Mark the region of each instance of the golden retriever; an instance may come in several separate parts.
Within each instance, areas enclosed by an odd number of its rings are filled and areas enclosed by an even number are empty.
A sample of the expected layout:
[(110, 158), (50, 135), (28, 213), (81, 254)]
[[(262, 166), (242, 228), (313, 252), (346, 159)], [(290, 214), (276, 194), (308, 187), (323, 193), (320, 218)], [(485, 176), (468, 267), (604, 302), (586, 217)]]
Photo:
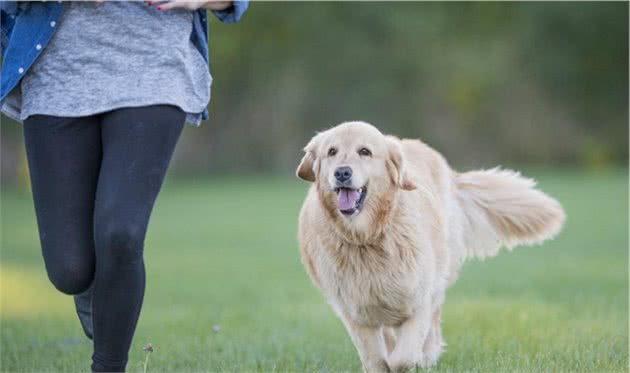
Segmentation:
[(535, 182), (513, 171), (494, 169), (460, 173), (453, 171), (438, 152), (418, 140), (404, 140), (384, 135), (372, 125), (362, 122), (347, 122), (318, 134), (309, 142), (296, 172), (299, 178), (312, 182), (299, 216), (299, 238), (302, 261), (311, 280), (323, 294), (345, 326), (357, 350), (366, 372), (401, 371), (415, 367), (430, 367), (437, 362), (444, 345), (441, 330), (441, 310), (447, 287), (453, 284), (464, 261), (469, 258), (483, 258), (496, 255), (502, 246), (509, 248), (519, 244), (535, 244), (552, 237), (560, 231), (566, 215), (558, 202), (535, 188)]

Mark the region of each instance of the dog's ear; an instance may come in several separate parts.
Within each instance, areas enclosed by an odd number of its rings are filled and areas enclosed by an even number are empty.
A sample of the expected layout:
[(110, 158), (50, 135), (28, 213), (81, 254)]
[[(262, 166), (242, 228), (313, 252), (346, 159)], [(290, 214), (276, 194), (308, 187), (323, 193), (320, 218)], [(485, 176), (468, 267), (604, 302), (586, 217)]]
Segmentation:
[(316, 159), (315, 158), (314, 152), (310, 151), (306, 151), (306, 152), (296, 170), (296, 174), (299, 178), (310, 182), (314, 182), (315, 180), (314, 164)]
[(311, 140), (304, 149), (305, 154), (297, 168), (296, 172), (296, 176), (301, 179), (311, 182), (315, 182), (316, 178), (317, 157), (316, 155), (317, 151), (317, 147), (320, 141), (321, 137), (321, 133), (319, 133), (311, 139)]
[(402, 189), (408, 191), (415, 190), (417, 185), (410, 179), (408, 174), (406, 171), (404, 157), (401, 144), (399, 139), (392, 136), (387, 136), (388, 148), (388, 155), (386, 163), (387, 169), (393, 182)]

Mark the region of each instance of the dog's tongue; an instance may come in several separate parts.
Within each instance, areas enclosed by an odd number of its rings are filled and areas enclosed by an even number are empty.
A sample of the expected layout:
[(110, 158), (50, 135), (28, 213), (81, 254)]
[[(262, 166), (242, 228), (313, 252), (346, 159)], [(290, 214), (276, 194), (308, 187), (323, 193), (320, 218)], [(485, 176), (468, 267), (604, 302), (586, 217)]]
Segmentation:
[(356, 203), (360, 197), (359, 190), (342, 188), (338, 194), (338, 208), (341, 210), (349, 210), (355, 207)]

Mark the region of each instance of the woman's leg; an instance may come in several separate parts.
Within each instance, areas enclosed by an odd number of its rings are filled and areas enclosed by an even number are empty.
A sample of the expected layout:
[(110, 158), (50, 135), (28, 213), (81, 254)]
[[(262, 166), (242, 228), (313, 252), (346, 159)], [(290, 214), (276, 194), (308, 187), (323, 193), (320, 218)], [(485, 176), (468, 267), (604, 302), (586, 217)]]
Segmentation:
[(159, 191), (185, 120), (185, 113), (174, 106), (159, 105), (147, 107), (119, 109), (103, 115), (101, 121), (103, 154), (97, 190), (94, 220), (94, 229), (96, 253), (96, 274), (93, 292), (93, 303), (94, 351), (92, 369), (96, 371), (123, 371), (127, 362), (129, 350), (141, 308), (145, 284), (145, 277), (143, 257), (143, 243), (152, 207)]
[(93, 282), (95, 266), (95, 255), (93, 231), (93, 216), (97, 185), (101, 161), (101, 136), (99, 122), (95, 117), (67, 118), (35, 115), (28, 118), (24, 124), (24, 136), (35, 208), (43, 256), (48, 276), (57, 289), (67, 294), (77, 294), (86, 290)]

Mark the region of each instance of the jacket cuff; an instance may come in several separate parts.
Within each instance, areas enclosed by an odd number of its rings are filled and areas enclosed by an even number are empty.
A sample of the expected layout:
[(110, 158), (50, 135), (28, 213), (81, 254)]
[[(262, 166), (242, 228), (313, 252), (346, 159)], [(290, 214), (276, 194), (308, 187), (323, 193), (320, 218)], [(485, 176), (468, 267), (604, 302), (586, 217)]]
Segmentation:
[(239, 21), (243, 14), (247, 9), (249, 4), (249, 0), (241, 0), (237, 1), (234, 1), (230, 7), (224, 10), (216, 11), (212, 11), (219, 20), (224, 23), (234, 23)]

